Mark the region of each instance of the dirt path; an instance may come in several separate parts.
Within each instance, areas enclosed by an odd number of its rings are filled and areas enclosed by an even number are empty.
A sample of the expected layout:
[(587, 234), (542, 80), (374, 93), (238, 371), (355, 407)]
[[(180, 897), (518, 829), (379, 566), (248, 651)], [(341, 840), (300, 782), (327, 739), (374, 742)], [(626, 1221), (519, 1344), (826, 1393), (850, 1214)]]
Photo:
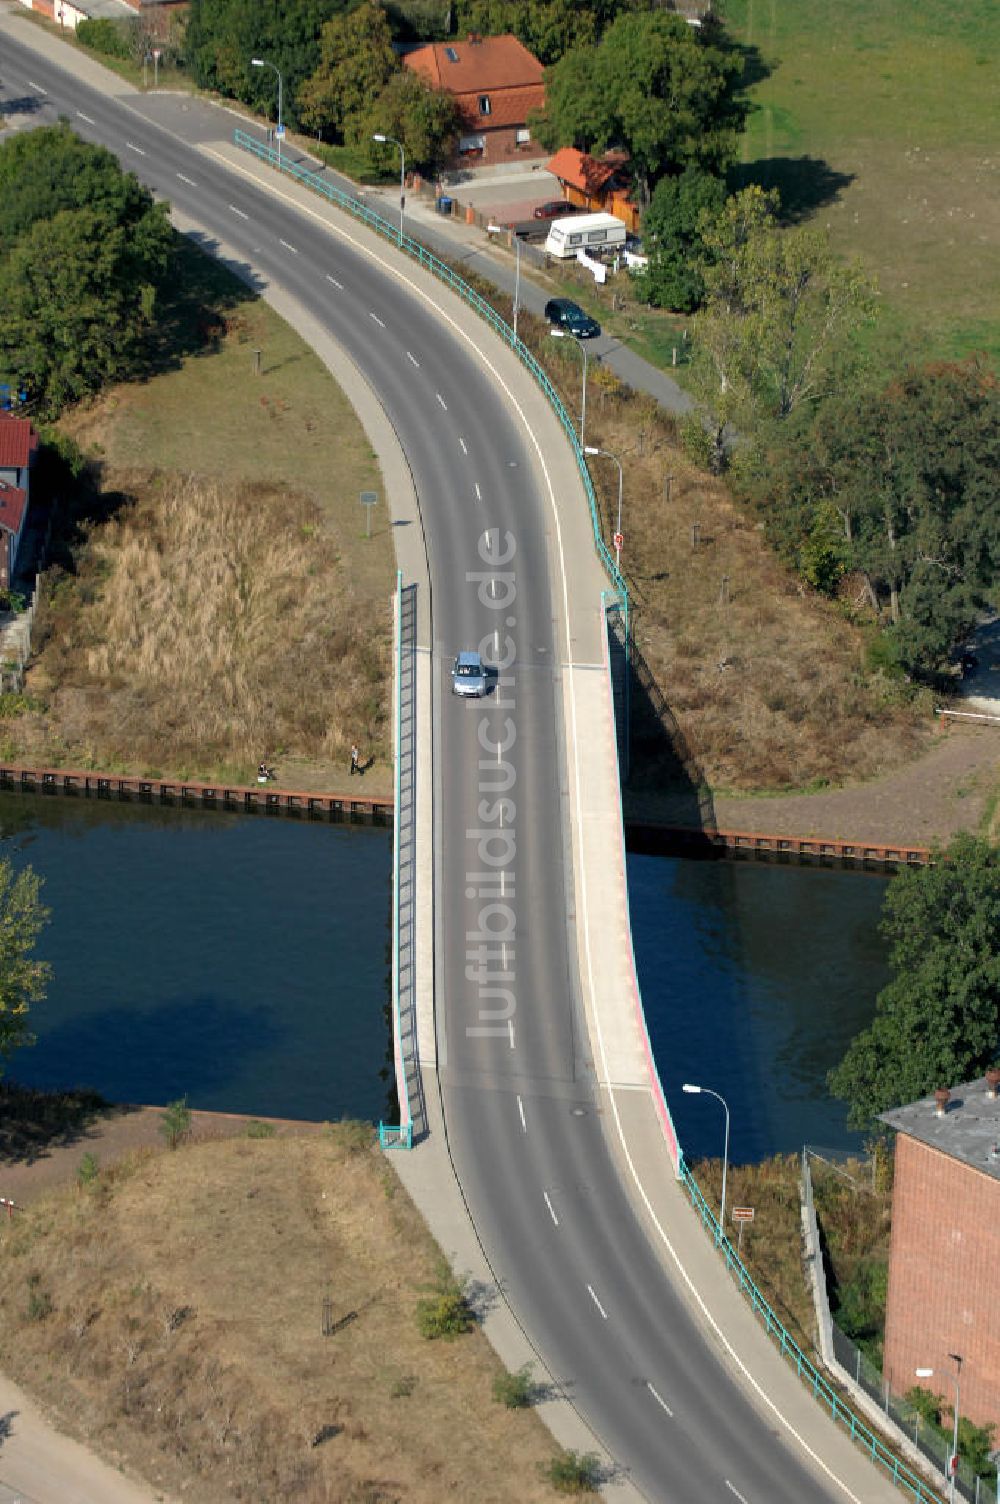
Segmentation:
[[(919, 760), (878, 780), (810, 794), (745, 797), (714, 796), (714, 818), (719, 829), (886, 844), (923, 845), (947, 841), (961, 829), (978, 830), (1000, 775), (1000, 738), (992, 727), (950, 727), (938, 733), (929, 751)], [(642, 794), (626, 796), (627, 819), (634, 822), (691, 825), (691, 798), (682, 804)]]

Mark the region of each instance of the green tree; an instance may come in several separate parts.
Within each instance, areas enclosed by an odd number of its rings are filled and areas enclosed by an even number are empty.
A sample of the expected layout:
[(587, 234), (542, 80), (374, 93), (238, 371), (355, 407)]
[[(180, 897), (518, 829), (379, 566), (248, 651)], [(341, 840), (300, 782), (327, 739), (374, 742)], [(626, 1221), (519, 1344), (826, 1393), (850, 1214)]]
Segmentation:
[(393, 136), (404, 143), (407, 167), (431, 172), (447, 154), (458, 132), (459, 120), (456, 103), (451, 95), (431, 87), (416, 74), (408, 70), (401, 70), (391, 76), (380, 93), (365, 110), (348, 121), (348, 140), (365, 147), (373, 163), (399, 161), (393, 145), (380, 146), (371, 139), (376, 131)]
[(369, 1), (349, 13), (335, 16), (324, 25), (320, 36), (318, 65), (298, 91), (299, 112), (304, 125), (321, 132), (331, 132), (343, 139), (348, 122), (367, 112), (386, 84), (399, 67), (386, 15), (382, 7)]
[(904, 870), (891, 881), (884, 902), (881, 930), (891, 945), (890, 960), (893, 978), (878, 996), (873, 1023), (854, 1038), (840, 1064), (828, 1076), (831, 1093), (849, 1103), (849, 1124), (860, 1129), (873, 1126), (879, 1113), (974, 1076), (994, 1060), (1000, 1041), (1000, 852), (971, 835), (962, 834), (928, 867)]
[(169, 1148), (174, 1151), (190, 1133), (192, 1124), (192, 1114), (187, 1102), (187, 1098), (183, 1097), (168, 1104), (161, 1114), (159, 1129)]
[(15, 1050), (35, 1042), (27, 1025), (30, 1006), (44, 998), (51, 971), (49, 964), (36, 959), (34, 953), (37, 940), (50, 917), (50, 912), (40, 901), (41, 881), (29, 866), (16, 875), (9, 859), (0, 858), (0, 1059), (7, 1059)]
[(743, 66), (738, 55), (713, 44), (676, 14), (655, 10), (620, 14), (605, 31), (597, 47), (574, 47), (546, 72), (546, 107), (534, 123), (538, 139), (549, 148), (570, 145), (588, 152), (600, 152), (613, 144), (628, 150), (640, 203), (648, 205), (652, 187), (661, 177), (694, 165), (708, 171), (722, 171), (734, 158), (737, 135), (745, 113), (737, 95)]
[(643, 296), (654, 306), (685, 312), (692, 312), (702, 300), (705, 290), (702, 265), (705, 254), (702, 226), (721, 212), (725, 199), (725, 189), (722, 180), (695, 167), (688, 167), (678, 176), (663, 177), (657, 184), (643, 220), (644, 245), (649, 255), (649, 267), (636, 281)]

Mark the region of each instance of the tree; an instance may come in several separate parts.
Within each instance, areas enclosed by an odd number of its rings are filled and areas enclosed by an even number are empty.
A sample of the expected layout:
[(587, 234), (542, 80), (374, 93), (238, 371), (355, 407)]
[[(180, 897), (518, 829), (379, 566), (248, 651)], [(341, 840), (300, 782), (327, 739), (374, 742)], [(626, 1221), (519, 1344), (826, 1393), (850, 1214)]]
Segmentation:
[(324, 25), (320, 36), (318, 65), (298, 91), (299, 110), (303, 124), (313, 129), (332, 132), (342, 138), (348, 122), (366, 112), (399, 66), (393, 47), (388, 21), (382, 8), (369, 2), (346, 14), (335, 16)]
[(890, 963), (894, 977), (878, 996), (873, 1023), (854, 1038), (841, 1062), (828, 1076), (831, 1093), (849, 1103), (849, 1125), (863, 1129), (872, 1126), (879, 1113), (978, 1074), (995, 1058), (1000, 1042), (1000, 852), (972, 835), (962, 834), (928, 867), (899, 872), (887, 889), (880, 929), (891, 945)]
[(743, 64), (738, 56), (704, 39), (678, 15), (661, 10), (622, 13), (605, 31), (597, 47), (574, 47), (546, 72), (546, 105), (533, 123), (539, 140), (550, 149), (570, 145), (587, 152), (601, 152), (613, 144), (628, 151), (640, 202), (648, 205), (652, 186), (663, 176), (693, 166), (718, 173), (732, 161), (744, 110), (737, 94)]
[(433, 171), (441, 159), (447, 155), (459, 128), (458, 110), (453, 96), (441, 90), (434, 89), (411, 70), (401, 70), (390, 77), (381, 92), (367, 108), (348, 122), (348, 139), (366, 147), (372, 160), (384, 160), (387, 154), (395, 155), (394, 147), (380, 147), (371, 141), (375, 131), (394, 136), (405, 144), (407, 168)]
[(159, 1130), (171, 1150), (175, 1150), (183, 1140), (190, 1135), (192, 1123), (192, 1114), (187, 1102), (187, 1098), (183, 1097), (168, 1104), (160, 1116)]
[(725, 199), (725, 189), (722, 180), (695, 167), (688, 167), (681, 175), (662, 178), (653, 192), (649, 207), (643, 218), (644, 245), (649, 255), (649, 266), (637, 281), (642, 294), (651, 305), (685, 312), (693, 312), (704, 296), (703, 261), (706, 249), (701, 232), (703, 225), (721, 212)]
[(16, 875), (9, 859), (0, 858), (0, 1059), (7, 1059), (17, 1049), (33, 1043), (34, 1039), (28, 1027), (28, 1016), (31, 1004), (43, 1001), (52, 967), (34, 957), (35, 945), (51, 914), (39, 900), (41, 881), (29, 866)]

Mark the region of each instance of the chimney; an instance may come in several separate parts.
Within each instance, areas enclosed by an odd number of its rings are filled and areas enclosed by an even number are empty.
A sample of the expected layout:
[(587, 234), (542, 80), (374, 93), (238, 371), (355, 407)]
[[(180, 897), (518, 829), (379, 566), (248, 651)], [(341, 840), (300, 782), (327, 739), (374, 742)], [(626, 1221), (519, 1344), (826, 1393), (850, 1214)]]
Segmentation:
[(480, 34), (474, 32), (470, 32), (467, 38), (468, 44), (473, 46), (481, 44), (482, 38)]
[(937, 1088), (934, 1093), (936, 1115), (942, 1119), (946, 1114), (949, 1100), (951, 1094), (949, 1088)]
[(989, 1098), (995, 1100), (998, 1096), (998, 1087), (1000, 1087), (1000, 1067), (994, 1066), (985, 1071), (985, 1076), (987, 1087), (987, 1094)]

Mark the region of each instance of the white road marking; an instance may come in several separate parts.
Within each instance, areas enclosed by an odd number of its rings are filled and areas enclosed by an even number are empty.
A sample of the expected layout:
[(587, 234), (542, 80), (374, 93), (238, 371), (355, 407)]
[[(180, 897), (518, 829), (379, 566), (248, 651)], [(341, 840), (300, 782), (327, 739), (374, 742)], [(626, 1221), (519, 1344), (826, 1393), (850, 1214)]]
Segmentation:
[(385, 324), (374, 312), (370, 312), (370, 317), (380, 328), (385, 329)]
[(460, 436), (459, 441), (460, 446), (463, 452), (467, 457), (468, 451), (464, 438)]
[(283, 239), (279, 239), (279, 244), (293, 254), (297, 255), (298, 251), (296, 247)]
[(94, 125), (95, 123), (92, 118), (78, 110), (76, 111), (77, 117), (89, 124)]
[(501, 941), (502, 959), (502, 967), (505, 972), (507, 968), (507, 952), (506, 941)]
[(48, 91), (44, 88), (31, 80), (28, 80), (29, 87), (33, 89), (38, 93), (42, 95), (47, 95)]
[(527, 1132), (525, 1115), (522, 1098), (519, 1094), (516, 1099), (517, 1101), (518, 1109), (523, 1132)]
[(125, 146), (137, 154), (145, 157), (147, 154), (145, 150), (126, 140)]
[(594, 1290), (592, 1285), (588, 1284), (587, 1289), (603, 1319), (607, 1320), (607, 1314), (603, 1307)]
[(176, 176), (179, 180), (192, 187), (196, 187), (198, 186), (195, 182), (185, 175), (177, 171)]
[(559, 1227), (559, 1221), (547, 1192), (543, 1192), (545, 1202), (553, 1222), (555, 1226)]
[(414, 366), (418, 368), (420, 363), (411, 351), (407, 350), (406, 353), (407, 357)]
[(336, 287), (339, 290), (343, 290), (343, 284), (331, 275), (326, 273), (326, 280)]
[(228, 205), (231, 212), (245, 220), (249, 220), (249, 215), (237, 207), (231, 204)]
[(477, 500), (482, 501), (482, 495), (479, 483), (475, 483), (475, 488)]
[(747, 1504), (745, 1497), (740, 1493), (730, 1481), (726, 1479), (726, 1485), (739, 1502), (739, 1504)]
[(651, 1383), (647, 1381), (647, 1388), (655, 1400), (667, 1414), (671, 1418), (673, 1418), (673, 1412), (659, 1394)]
[(515, 1047), (513, 1020), (507, 1019), (510, 1047), (513, 1051)]
[(447, 405), (442, 395), (438, 392), (436, 395), (437, 400), (443, 409), (447, 412)]
[(501, 869), (500, 876), (500, 883), (501, 897), (505, 897), (505, 873), (503, 869)]

